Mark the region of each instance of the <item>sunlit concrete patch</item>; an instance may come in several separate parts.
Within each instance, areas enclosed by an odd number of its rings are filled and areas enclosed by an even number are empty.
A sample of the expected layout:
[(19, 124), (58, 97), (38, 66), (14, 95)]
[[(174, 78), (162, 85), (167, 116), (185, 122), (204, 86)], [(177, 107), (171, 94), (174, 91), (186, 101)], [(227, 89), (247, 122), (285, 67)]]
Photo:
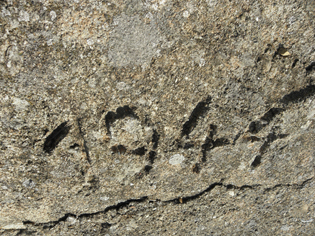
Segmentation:
[(145, 143), (149, 142), (150, 139), (152, 135), (152, 129), (145, 129), (145, 127), (142, 127), (141, 123), (138, 119), (130, 118), (129, 117), (124, 119), (115, 121), (110, 128), (111, 136), (111, 146), (116, 145), (123, 145), (129, 149), (133, 149), (136, 147), (145, 145)]
[(182, 155), (180, 154), (176, 154), (172, 156), (171, 157), (169, 160), (169, 164), (174, 165), (178, 165), (182, 163), (185, 159), (186, 158)]
[(115, 29), (110, 33), (109, 46), (108, 57), (109, 63), (113, 66), (118, 67), (138, 65), (146, 66), (154, 56), (159, 52), (157, 47), (160, 41), (160, 37), (156, 26), (154, 22), (147, 24), (138, 16), (128, 16), (122, 13), (122, 15), (114, 19), (113, 25), (114, 23)]

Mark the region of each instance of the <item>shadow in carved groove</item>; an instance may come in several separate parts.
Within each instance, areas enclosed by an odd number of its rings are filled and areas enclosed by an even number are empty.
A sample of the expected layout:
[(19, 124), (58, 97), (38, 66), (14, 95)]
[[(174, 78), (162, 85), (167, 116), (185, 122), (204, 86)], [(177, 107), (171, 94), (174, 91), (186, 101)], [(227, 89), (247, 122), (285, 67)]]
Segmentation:
[(139, 148), (138, 148), (132, 151), (133, 154), (142, 156), (143, 154), (144, 156), (147, 150), (144, 146)]
[(60, 141), (66, 137), (70, 130), (70, 126), (67, 125), (67, 121), (59, 125), (45, 140), (43, 150), (47, 153), (51, 153), (56, 147), (60, 142)]
[(282, 103), (286, 104), (286, 105), (290, 103), (291, 102), (295, 103), (307, 98), (307, 97), (311, 96), (315, 94), (315, 85), (309, 85), (304, 88), (296, 91), (294, 91), (284, 96), (283, 97), (280, 101)]
[(248, 130), (251, 133), (257, 133), (271, 122), (276, 115), (284, 111), (284, 109), (282, 108), (272, 108), (266, 112), (259, 120), (252, 121), (249, 125)]
[[(135, 108), (130, 108), (130, 107), (126, 105), (122, 107), (117, 107), (116, 112), (110, 111), (106, 114), (105, 118), (105, 122), (108, 134), (110, 134), (110, 125), (114, 122), (119, 119), (122, 119), (126, 117), (132, 117), (138, 119), (140, 118), (138, 116), (134, 111)], [(158, 145), (158, 143), (160, 136), (154, 128), (153, 131), (152, 140), (153, 144), (153, 148), (156, 149)], [(117, 146), (110, 147), (114, 153), (124, 153), (128, 150), (122, 145)], [(145, 147), (141, 147), (131, 151), (133, 154), (140, 155), (140, 156), (145, 155), (145, 154), (147, 150)]]
[(152, 141), (153, 145), (153, 149), (156, 149), (157, 148), (160, 136), (156, 130), (157, 129), (153, 129)]
[(315, 62), (313, 62), (308, 66), (307, 65), (306, 70), (307, 74), (314, 70), (315, 70)]
[(210, 124), (210, 129), (209, 134), (206, 138), (204, 143), (201, 147), (202, 153), (202, 162), (205, 162), (206, 160), (206, 154), (208, 151), (217, 147), (224, 146), (230, 144), (229, 140), (228, 140), (224, 138), (219, 138), (214, 140), (214, 135), (216, 134), (217, 130), (217, 126), (212, 124)]
[(182, 129), (182, 137), (186, 135), (187, 136), (189, 135), (192, 130), (196, 127), (198, 118), (206, 113), (206, 112), (209, 108), (207, 105), (211, 102), (211, 98), (209, 95), (205, 101), (203, 101), (199, 102), (192, 112), (188, 120), (188, 121), (185, 122)]
[(139, 119), (139, 117), (134, 113), (133, 109), (126, 105), (127, 106), (119, 107), (116, 110), (116, 112), (110, 111), (106, 114), (105, 119), (106, 127), (109, 134), (110, 134), (110, 126), (114, 121), (118, 119), (122, 119), (126, 117), (133, 117)]
[(156, 152), (154, 151), (150, 151), (149, 154), (148, 159), (151, 165), (152, 163), (153, 165), (155, 158), (156, 160)]
[(225, 146), (226, 145), (230, 144), (229, 140), (224, 138), (221, 138), (213, 140), (211, 137), (207, 137), (204, 144), (202, 146), (202, 162), (205, 162), (206, 160), (206, 155), (207, 151), (208, 151), (217, 147)]

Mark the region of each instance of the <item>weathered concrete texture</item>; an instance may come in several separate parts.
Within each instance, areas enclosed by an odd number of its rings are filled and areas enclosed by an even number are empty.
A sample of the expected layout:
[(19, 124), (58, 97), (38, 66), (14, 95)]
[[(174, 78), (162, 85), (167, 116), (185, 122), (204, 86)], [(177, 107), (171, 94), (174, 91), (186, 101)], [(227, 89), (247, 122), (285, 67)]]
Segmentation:
[(193, 1), (150, 0), (106, 1), (8, 0), (0, 2), (0, 83), (1, 89), (0, 138), (0, 232), (6, 235), (107, 235), (228, 235), (277, 234), (310, 235), (315, 233), (314, 219), (315, 95), (314, 1), (241, 1), (215, 0)]

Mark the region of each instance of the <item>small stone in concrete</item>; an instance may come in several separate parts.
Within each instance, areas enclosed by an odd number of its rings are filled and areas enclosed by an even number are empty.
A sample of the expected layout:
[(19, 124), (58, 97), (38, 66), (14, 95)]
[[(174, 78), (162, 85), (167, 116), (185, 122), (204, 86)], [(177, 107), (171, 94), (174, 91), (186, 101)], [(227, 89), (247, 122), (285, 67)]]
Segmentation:
[(169, 161), (169, 164), (174, 165), (181, 164), (185, 159), (186, 158), (182, 155), (180, 154), (176, 154), (172, 156)]
[(28, 188), (32, 188), (36, 185), (35, 184), (31, 179), (27, 179), (29, 180), (25, 180), (23, 183), (23, 186)]
[(24, 100), (17, 98), (13, 98), (13, 102), (12, 103), (14, 104), (17, 111), (22, 111), (27, 109), (29, 105), (29, 102), (25, 101), (27, 100)]
[(7, 230), (13, 230), (22, 229), (26, 229), (26, 226), (22, 223), (18, 223), (14, 224), (10, 224), (2, 227), (2, 229)]

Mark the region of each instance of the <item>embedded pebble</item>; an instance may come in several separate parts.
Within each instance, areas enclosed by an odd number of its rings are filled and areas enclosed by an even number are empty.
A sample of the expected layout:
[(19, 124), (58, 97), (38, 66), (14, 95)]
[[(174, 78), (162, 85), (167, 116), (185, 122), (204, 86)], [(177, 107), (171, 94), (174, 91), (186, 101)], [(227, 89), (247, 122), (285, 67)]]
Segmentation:
[(172, 156), (169, 160), (169, 164), (174, 165), (181, 164), (185, 159), (186, 158), (182, 155), (180, 154), (176, 154)]

